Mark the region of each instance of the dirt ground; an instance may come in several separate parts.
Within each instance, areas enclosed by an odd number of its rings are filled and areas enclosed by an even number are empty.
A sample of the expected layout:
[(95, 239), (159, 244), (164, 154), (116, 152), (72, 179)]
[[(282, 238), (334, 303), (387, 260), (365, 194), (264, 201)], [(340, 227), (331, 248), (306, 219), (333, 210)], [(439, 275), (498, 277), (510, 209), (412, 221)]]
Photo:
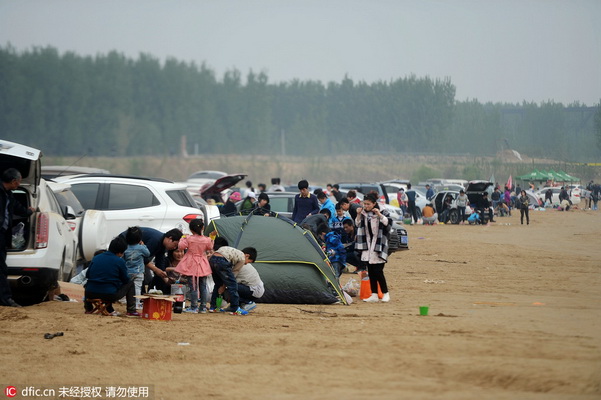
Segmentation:
[[(502, 218), (490, 226), (408, 226), (410, 250), (394, 254), (385, 269), (392, 299), (390, 303), (316, 306), (262, 304), (247, 317), (209, 314), (175, 314), (171, 322), (83, 314), (82, 303), (50, 302), (19, 309), (0, 308), (0, 373), (2, 386), (34, 387), (149, 387), (153, 399), (433, 399), (601, 399), (601, 212), (575, 210), (570, 212), (531, 211), (531, 225), (520, 225), (518, 216)], [(419, 316), (419, 305), (430, 305), (430, 316)], [(43, 335), (62, 330), (64, 336), (46, 340)], [(342, 284), (357, 275), (343, 274)]]

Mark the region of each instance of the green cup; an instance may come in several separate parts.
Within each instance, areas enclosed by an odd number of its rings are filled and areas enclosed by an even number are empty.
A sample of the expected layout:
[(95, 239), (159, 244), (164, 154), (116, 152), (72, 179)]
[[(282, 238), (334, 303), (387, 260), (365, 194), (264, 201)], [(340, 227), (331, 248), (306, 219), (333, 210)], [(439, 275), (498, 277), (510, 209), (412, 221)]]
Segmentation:
[(419, 310), (421, 316), (428, 316), (429, 306), (421, 306), (420, 305)]

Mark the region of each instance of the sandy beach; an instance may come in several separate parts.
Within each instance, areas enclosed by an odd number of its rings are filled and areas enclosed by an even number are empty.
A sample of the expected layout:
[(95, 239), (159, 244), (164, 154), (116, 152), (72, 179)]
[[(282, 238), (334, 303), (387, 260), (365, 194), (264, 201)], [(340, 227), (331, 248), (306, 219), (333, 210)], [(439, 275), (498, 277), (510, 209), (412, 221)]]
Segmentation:
[[(408, 226), (410, 250), (393, 254), (385, 270), (391, 294), (391, 303), (368, 304), (357, 300), (350, 306), (261, 304), (247, 317), (219, 314), (175, 314), (170, 322), (83, 314), (82, 303), (52, 301), (20, 309), (0, 307), (0, 371), (2, 390), (11, 385), (20, 391), (24, 387), (149, 387), (149, 399), (433, 399), (601, 399), (601, 212), (576, 210), (568, 212), (531, 211), (531, 225), (521, 225), (517, 214), (487, 226), (448, 225)], [(418, 306), (429, 305), (429, 316), (420, 316)], [(65, 335), (48, 340), (43, 334), (61, 331)], [(342, 274), (341, 284), (358, 275)]]

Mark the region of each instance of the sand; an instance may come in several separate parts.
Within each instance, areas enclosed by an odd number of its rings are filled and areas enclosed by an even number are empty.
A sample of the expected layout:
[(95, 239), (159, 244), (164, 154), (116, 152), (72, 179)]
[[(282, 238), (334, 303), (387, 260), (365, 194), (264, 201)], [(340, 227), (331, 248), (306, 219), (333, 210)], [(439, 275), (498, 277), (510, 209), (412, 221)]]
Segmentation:
[[(262, 304), (247, 318), (221, 314), (175, 314), (171, 322), (83, 314), (81, 303), (54, 301), (19, 309), (0, 307), (0, 384), (4, 387), (103, 387), (121, 386), (126, 388), (149, 387), (153, 399), (435, 399), (601, 399), (601, 212), (576, 210), (569, 212), (531, 211), (531, 225), (520, 225), (518, 216), (502, 218), (490, 226), (408, 226), (410, 250), (393, 254), (385, 269), (391, 292), (391, 303), (368, 304), (359, 301), (349, 306), (283, 305)], [(419, 305), (430, 305), (430, 316), (419, 316)], [(46, 340), (43, 334), (64, 331), (64, 336)], [(342, 284), (357, 275), (343, 273)]]

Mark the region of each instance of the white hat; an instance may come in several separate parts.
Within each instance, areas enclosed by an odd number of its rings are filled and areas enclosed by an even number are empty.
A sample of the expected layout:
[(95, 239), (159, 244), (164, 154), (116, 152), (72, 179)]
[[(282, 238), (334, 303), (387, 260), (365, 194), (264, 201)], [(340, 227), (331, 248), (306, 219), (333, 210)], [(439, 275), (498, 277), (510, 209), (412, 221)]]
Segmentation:
[(255, 192), (251, 191), (249, 191), (247, 195), (247, 196), (251, 198), (256, 199), (256, 195)]

